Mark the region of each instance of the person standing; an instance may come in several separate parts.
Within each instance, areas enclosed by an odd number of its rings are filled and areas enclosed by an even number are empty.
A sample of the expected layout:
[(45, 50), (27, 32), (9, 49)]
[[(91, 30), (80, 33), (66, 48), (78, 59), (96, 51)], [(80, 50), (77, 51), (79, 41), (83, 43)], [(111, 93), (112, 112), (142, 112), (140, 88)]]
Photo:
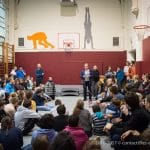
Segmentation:
[(98, 87), (99, 75), (99, 71), (96, 65), (93, 66), (92, 74), (92, 78), (91, 81), (92, 79), (91, 85), (92, 83), (91, 87), (92, 85), (91, 89), (92, 87), (92, 96), (96, 99), (97, 99), (98, 91)]
[(120, 68), (122, 67), (117, 67), (116, 77), (117, 81), (117, 84), (120, 89), (122, 88), (124, 79), (125, 78), (124, 71)]
[(45, 93), (49, 96), (50, 96), (52, 100), (55, 100), (55, 95), (56, 91), (55, 84), (52, 77), (49, 77), (48, 80), (45, 85)]
[(36, 77), (36, 86), (39, 86), (43, 81), (44, 74), (44, 70), (42, 68), (41, 64), (37, 64), (37, 68), (35, 73)]
[(89, 100), (91, 101), (92, 94), (91, 93), (91, 71), (88, 66), (88, 63), (86, 63), (84, 64), (84, 68), (80, 73), (80, 78), (82, 79), (83, 83), (83, 87), (84, 97), (84, 101), (87, 100), (87, 89), (88, 87)]

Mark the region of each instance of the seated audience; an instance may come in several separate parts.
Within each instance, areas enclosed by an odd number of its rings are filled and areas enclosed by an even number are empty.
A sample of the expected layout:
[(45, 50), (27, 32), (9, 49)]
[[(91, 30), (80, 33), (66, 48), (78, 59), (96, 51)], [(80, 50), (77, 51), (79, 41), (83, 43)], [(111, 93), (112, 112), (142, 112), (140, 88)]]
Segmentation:
[(23, 144), (23, 138), (21, 130), (15, 127), (12, 127), (12, 120), (9, 116), (5, 116), (7, 117), (4, 117), (1, 121), (0, 137), (0, 142), (3, 146), (4, 148), (4, 150), (21, 150), (21, 148)]
[[(149, 120), (148, 113), (142, 108), (140, 108), (139, 101), (139, 97), (134, 93), (128, 93), (125, 97), (125, 101), (131, 113), (130, 119), (126, 122), (123, 124), (119, 124), (121, 123), (114, 125), (116, 124), (112, 125), (113, 124), (106, 125), (106, 128), (109, 129), (111, 136), (112, 141), (116, 141), (115, 142), (114, 146), (116, 150), (117, 149), (137, 148), (140, 146), (136, 145), (137, 146), (130, 144), (132, 145), (126, 145), (120, 144), (121, 138), (122, 133), (123, 133), (129, 130), (135, 130), (141, 133), (147, 128), (149, 124)], [(134, 138), (130, 137), (126, 139), (126, 142), (129, 141), (132, 143), (132, 142), (136, 142), (140, 140), (138, 138)]]

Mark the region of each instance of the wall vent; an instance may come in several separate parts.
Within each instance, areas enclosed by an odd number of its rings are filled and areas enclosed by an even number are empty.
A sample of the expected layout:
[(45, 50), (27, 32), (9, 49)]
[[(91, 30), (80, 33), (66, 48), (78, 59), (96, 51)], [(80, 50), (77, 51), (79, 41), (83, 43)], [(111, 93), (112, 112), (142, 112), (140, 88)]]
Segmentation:
[(119, 37), (113, 37), (113, 46), (119, 46)]
[(24, 38), (18, 38), (18, 46), (24, 46)]

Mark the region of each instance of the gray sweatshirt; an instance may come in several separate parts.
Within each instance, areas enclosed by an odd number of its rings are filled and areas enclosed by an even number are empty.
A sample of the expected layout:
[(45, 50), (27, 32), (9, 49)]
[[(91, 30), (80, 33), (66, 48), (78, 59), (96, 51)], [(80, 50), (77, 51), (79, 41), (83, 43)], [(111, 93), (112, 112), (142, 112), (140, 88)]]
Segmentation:
[(15, 125), (15, 127), (17, 127), (22, 130), (24, 129), (24, 126), (26, 122), (27, 122), (29, 118), (40, 118), (40, 115), (36, 112), (27, 108), (23, 107), (24, 106), (19, 106), (17, 109), (17, 110), (14, 117)]

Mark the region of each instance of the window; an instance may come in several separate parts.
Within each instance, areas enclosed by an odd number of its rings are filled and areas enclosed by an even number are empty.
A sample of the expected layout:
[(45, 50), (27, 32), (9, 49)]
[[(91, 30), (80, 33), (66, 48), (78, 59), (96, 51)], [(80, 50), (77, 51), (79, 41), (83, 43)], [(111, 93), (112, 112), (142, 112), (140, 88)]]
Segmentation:
[(1, 46), (5, 39), (8, 39), (8, 0), (0, 0), (0, 55), (2, 55), (2, 46)]
[(0, 0), (0, 36), (4, 37), (6, 40), (8, 37), (8, 0)]

